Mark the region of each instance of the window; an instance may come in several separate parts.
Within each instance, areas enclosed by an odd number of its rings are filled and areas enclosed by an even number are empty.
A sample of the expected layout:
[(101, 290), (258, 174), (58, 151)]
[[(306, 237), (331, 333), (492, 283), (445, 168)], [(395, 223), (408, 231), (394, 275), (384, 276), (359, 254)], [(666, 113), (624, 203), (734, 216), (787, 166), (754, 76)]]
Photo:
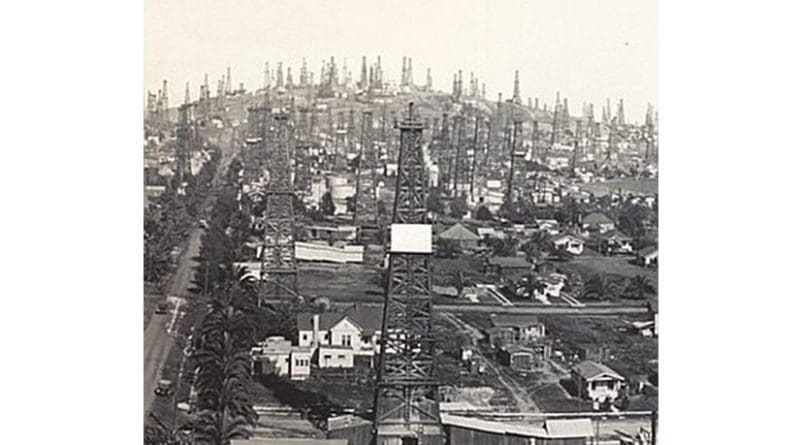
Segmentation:
[(342, 346), (350, 347), (351, 345), (351, 335), (343, 335), (342, 338)]
[(303, 341), (306, 341), (308, 339), (307, 334), (304, 333), (302, 336)]
[(340, 360), (344, 360), (345, 359), (345, 355), (340, 354), (337, 358)]

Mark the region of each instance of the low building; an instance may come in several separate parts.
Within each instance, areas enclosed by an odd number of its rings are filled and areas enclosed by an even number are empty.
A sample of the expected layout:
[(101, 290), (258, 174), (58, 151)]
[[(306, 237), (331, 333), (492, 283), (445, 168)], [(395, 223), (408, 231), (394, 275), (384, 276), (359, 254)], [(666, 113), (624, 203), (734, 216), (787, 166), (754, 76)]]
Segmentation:
[(592, 213), (582, 218), (581, 225), (583, 229), (593, 232), (604, 233), (614, 229), (615, 225), (614, 221), (604, 214), (602, 213)]
[(658, 250), (657, 246), (650, 246), (640, 250), (637, 254), (637, 260), (639, 264), (645, 267), (656, 267), (658, 264)]
[(509, 257), (490, 257), (485, 261), (484, 274), (491, 275), (507, 278), (512, 278), (530, 272), (534, 265), (528, 261), (524, 256), (511, 256)]
[(309, 240), (320, 240), (329, 242), (331, 244), (338, 241), (343, 241), (348, 242), (357, 240), (357, 227), (348, 225), (332, 226), (313, 225), (306, 227), (306, 233)]
[(610, 401), (612, 402), (617, 399), (620, 395), (625, 383), (625, 378), (615, 371), (602, 363), (587, 360), (580, 363), (572, 368), (572, 375), (573, 381), (577, 389), (579, 397), (592, 400), (596, 402)]
[(546, 362), (550, 357), (551, 350), (550, 345), (543, 342), (538, 343), (526, 346), (515, 344), (504, 345), (497, 353), (497, 358), (500, 363), (513, 369), (520, 371), (529, 371), (544, 366)]
[(490, 421), (471, 417), (458, 416), (442, 412), (441, 419), (449, 444), (491, 444), (514, 445), (586, 445), (593, 435), (591, 419), (549, 419), (535, 423)]
[(337, 263), (363, 263), (364, 259), (364, 246), (358, 245), (346, 245), (338, 243), (334, 245), (329, 245), (324, 242), (301, 242), (297, 241), (295, 244), (295, 256), (297, 260), (306, 261), (313, 261)]
[(499, 314), (491, 317), (490, 322), (493, 328), (497, 330), (505, 330), (512, 333), (510, 338), (515, 342), (526, 342), (539, 339), (545, 337), (546, 333), (545, 325), (536, 316), (517, 314)]
[(281, 336), (272, 336), (259, 343), (250, 350), (252, 367), (254, 375), (271, 374), (289, 377), (293, 380), (306, 380), (310, 375), (310, 369), (312, 352), (310, 348), (292, 345), (290, 341)]
[(574, 235), (567, 233), (551, 237), (549, 242), (555, 250), (563, 250), (573, 255), (581, 255), (584, 250), (584, 240)]
[(437, 235), (437, 239), (447, 240), (456, 244), (463, 250), (473, 250), (477, 249), (480, 238), (479, 236), (463, 226), (462, 224), (457, 223)]
[(599, 236), (599, 252), (606, 255), (622, 255), (631, 254), (634, 252), (633, 245), (633, 238), (615, 229), (610, 231), (606, 232)]

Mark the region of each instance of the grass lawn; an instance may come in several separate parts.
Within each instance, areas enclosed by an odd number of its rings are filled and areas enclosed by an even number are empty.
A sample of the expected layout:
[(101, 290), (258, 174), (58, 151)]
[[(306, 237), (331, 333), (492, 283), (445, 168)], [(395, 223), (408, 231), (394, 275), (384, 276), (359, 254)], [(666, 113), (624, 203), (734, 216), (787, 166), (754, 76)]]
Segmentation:
[(326, 297), (333, 301), (368, 301), (383, 302), (383, 296), (379, 281), (379, 272), (376, 267), (359, 264), (335, 264), (313, 263), (300, 263), (298, 269), (298, 287), (301, 294), (312, 298), (319, 297)]

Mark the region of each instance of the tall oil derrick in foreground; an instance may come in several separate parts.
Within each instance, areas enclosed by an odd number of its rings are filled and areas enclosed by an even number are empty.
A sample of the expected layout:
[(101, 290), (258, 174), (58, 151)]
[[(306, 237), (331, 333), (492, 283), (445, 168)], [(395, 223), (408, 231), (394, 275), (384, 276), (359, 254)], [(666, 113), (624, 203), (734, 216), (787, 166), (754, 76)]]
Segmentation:
[(275, 128), (266, 143), (266, 166), (268, 178), (265, 193), (266, 204), (264, 214), (264, 244), (261, 256), (262, 264), (261, 288), (260, 297), (279, 299), (297, 296), (297, 269), (294, 248), (294, 211), (293, 206), (294, 192), (291, 174), (291, 164), (289, 154), (289, 122), (287, 113), (281, 112), (274, 116), (273, 123)]
[(465, 131), (465, 118), (461, 115), (457, 115), (454, 120), (454, 127), (455, 139), (454, 143), (455, 147), (455, 156), (453, 170), (453, 196), (458, 197), (463, 190), (462, 183), (464, 179), (463, 175), (467, 172), (465, 160), (465, 147), (466, 142)]
[(403, 444), (440, 445), (445, 442), (440, 418), (438, 382), (434, 379), (434, 341), (432, 330), (431, 274), (430, 263), (432, 254), (431, 227), (427, 220), (425, 192), (427, 181), (423, 158), (422, 141), (423, 124), (414, 117), (413, 104), (409, 104), (409, 113), (397, 126), (400, 131), (400, 145), (387, 278), (377, 379), (375, 393), (373, 435), (375, 445)]
[(364, 111), (362, 115), (359, 153), (357, 158), (354, 203), (353, 223), (360, 226), (377, 224), (377, 201), (375, 193), (375, 188), (377, 184), (376, 172), (377, 164), (377, 154), (374, 144), (372, 111)]
[(513, 202), (514, 195), (513, 197), (515, 170), (515, 160), (518, 156), (517, 149), (518, 142), (522, 140), (522, 121), (514, 119), (513, 124), (513, 128), (510, 134), (509, 152), (510, 156), (510, 165), (507, 183), (506, 199), (508, 203)]

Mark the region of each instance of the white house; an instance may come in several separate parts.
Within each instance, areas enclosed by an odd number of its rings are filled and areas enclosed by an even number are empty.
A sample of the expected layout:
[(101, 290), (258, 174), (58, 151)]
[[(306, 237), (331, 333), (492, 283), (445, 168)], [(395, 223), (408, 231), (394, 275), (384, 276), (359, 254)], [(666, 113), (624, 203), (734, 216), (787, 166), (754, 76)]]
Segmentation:
[(652, 267), (657, 265), (658, 261), (658, 250), (656, 246), (650, 246), (640, 250), (637, 255), (638, 262), (642, 265), (646, 267)]
[(586, 230), (604, 233), (614, 229), (615, 225), (614, 221), (604, 214), (600, 213), (591, 213), (582, 219), (582, 228)]
[(584, 250), (584, 243), (583, 239), (571, 234), (566, 233), (553, 237), (550, 241), (554, 248), (558, 250), (564, 250), (574, 255), (581, 255)]
[(596, 402), (602, 402), (608, 400), (612, 402), (618, 398), (625, 382), (625, 378), (615, 371), (602, 363), (587, 360), (576, 365), (572, 370), (572, 377), (578, 391), (579, 397), (583, 398), (590, 399)]
[(382, 307), (365, 307), (354, 305), (345, 311), (316, 314), (308, 312), (298, 314), (297, 318), (298, 332), (298, 342), (300, 346), (309, 348), (313, 352), (314, 363), (321, 368), (338, 367), (353, 367), (357, 361), (362, 359), (371, 363), (379, 350), (379, 342), (382, 319)]
[(290, 341), (281, 336), (272, 336), (259, 343), (251, 349), (251, 361), (254, 374), (275, 374), (281, 376), (288, 376), (293, 380), (304, 380), (310, 376), (311, 350), (306, 347), (292, 346)]

